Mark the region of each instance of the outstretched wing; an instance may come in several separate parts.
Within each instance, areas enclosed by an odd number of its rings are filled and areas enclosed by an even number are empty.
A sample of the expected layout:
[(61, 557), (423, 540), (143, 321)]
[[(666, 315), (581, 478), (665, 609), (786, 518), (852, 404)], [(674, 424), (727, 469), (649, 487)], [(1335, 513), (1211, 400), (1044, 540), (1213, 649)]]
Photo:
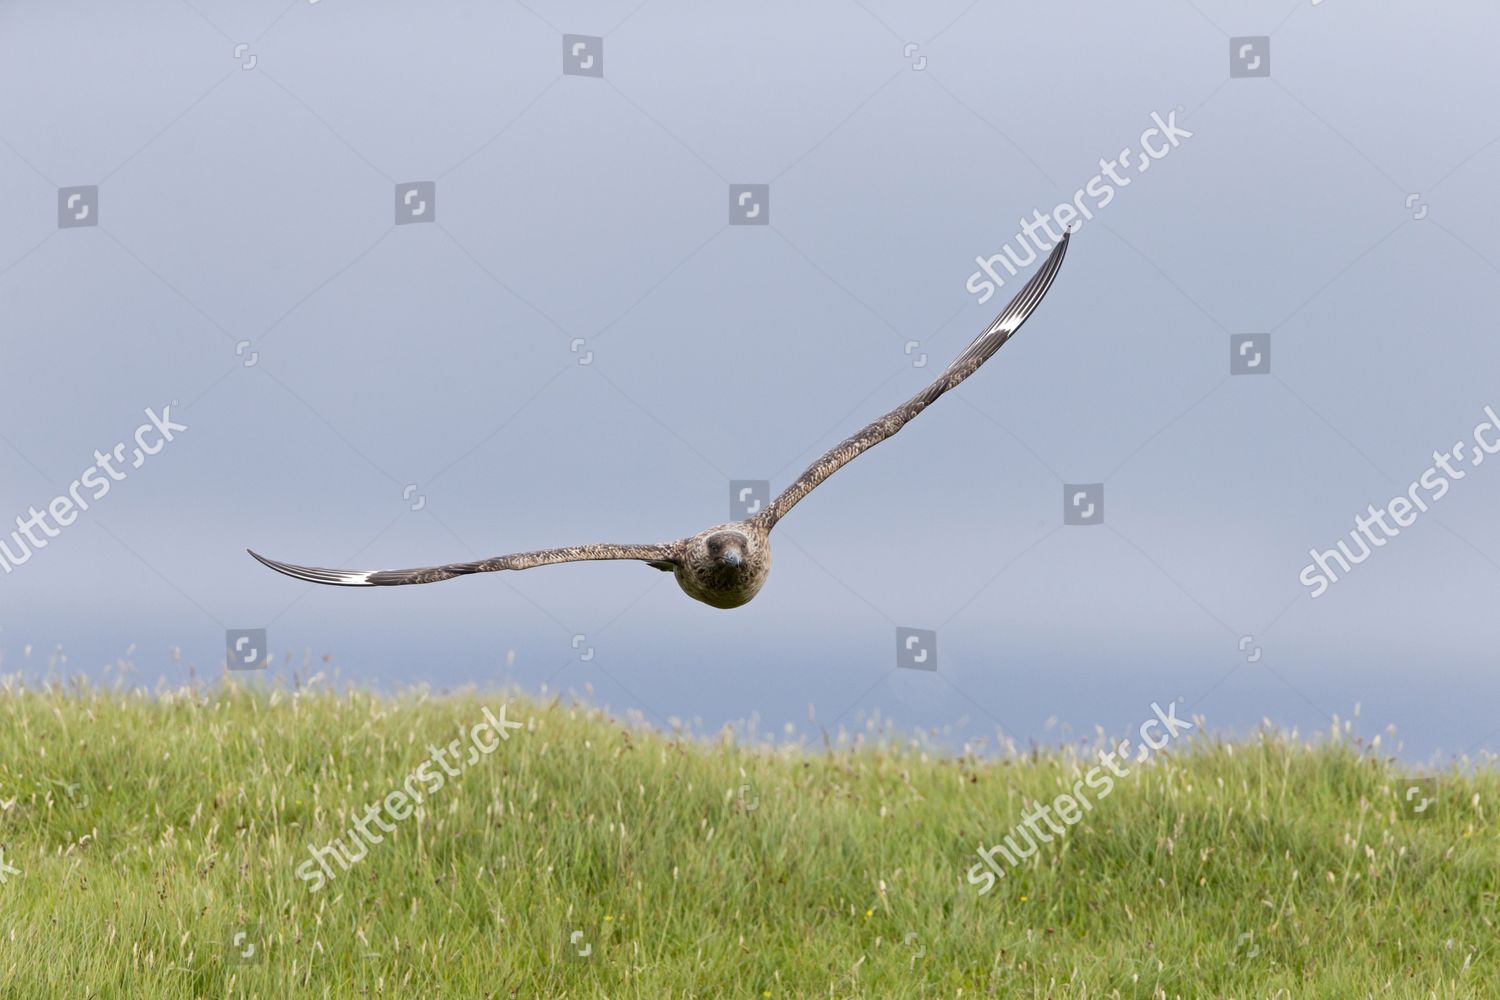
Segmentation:
[(834, 473), (863, 452), (893, 435), (934, 401), (968, 377), (993, 355), (1021, 326), (1042, 300), (1060, 269), (1070, 235), (1065, 233), (1041, 267), (989, 326), (921, 393), (837, 445), (818, 459), (790, 486), (753, 519), (767, 531), (799, 501)]
[(480, 561), (411, 569), (367, 571), (330, 569), (292, 565), (269, 559), (249, 550), (250, 555), (273, 570), (304, 581), (337, 586), (388, 586), (432, 583), (463, 575), (508, 570), (520, 570), (557, 563), (597, 560), (637, 560), (647, 562), (659, 569), (671, 569), (677, 558), (677, 545), (627, 545), (597, 544), (518, 553)]

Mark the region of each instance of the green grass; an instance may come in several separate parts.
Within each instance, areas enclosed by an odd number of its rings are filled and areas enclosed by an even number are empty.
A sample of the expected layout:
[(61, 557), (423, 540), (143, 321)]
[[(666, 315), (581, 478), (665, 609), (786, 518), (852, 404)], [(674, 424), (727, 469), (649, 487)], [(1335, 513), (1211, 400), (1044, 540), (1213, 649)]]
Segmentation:
[[(997, 843), (1031, 803), (1070, 790), (1091, 762), (1063, 751), (987, 760), (937, 754), (888, 737), (810, 750), (753, 747), (631, 730), (593, 709), (495, 694), (445, 697), (199, 690), (149, 696), (77, 688), (65, 691), (0, 690), (0, 846), (13, 873), (0, 888), (0, 997), (906, 997), (1492, 997), (1500, 995), (1500, 777), (1491, 769), (1443, 775), (1435, 804), (1420, 815), (1405, 811), (1402, 774), (1377, 749), (1329, 736), (1315, 745), (1269, 732), (1235, 745), (1199, 739), (1121, 779), (1083, 820), (982, 896), (965, 879), (979, 846)], [(310, 849), (344, 834), (362, 808), (397, 789), (430, 752), (505, 703), (527, 726), (474, 762), (317, 894), (295, 873)], [(230, 943), (241, 930), (257, 950), (245, 964)]]

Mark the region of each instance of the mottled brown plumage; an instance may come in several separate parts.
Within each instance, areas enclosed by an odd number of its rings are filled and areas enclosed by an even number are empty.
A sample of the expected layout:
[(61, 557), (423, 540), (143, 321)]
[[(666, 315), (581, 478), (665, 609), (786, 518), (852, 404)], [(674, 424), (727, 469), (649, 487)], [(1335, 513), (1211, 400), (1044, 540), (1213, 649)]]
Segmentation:
[(770, 531), (787, 512), (832, 474), (865, 451), (895, 434), (938, 398), (970, 376), (1018, 330), (1050, 288), (1065, 255), (1069, 237), (1066, 233), (1040, 268), (995, 320), (923, 391), (828, 451), (758, 514), (744, 521), (715, 526), (690, 537), (658, 545), (597, 544), (513, 554), (480, 561), (404, 570), (356, 571), (312, 568), (276, 562), (251, 552), (252, 556), (274, 570), (304, 581), (341, 586), (384, 586), (429, 583), (476, 573), (525, 569), (548, 564), (592, 560), (637, 560), (673, 574), (687, 596), (719, 608), (735, 608), (752, 600), (766, 580), (771, 566)]

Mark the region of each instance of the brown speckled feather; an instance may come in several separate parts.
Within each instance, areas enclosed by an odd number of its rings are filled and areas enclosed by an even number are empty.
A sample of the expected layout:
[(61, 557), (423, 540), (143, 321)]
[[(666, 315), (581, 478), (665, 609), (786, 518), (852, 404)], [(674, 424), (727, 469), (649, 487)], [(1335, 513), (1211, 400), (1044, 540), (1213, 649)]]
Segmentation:
[(799, 501), (846, 464), (865, 451), (895, 434), (939, 397), (969, 377), (1019, 329), (1045, 295), (1060, 269), (1070, 234), (1064, 234), (1043, 265), (988, 327), (922, 392), (835, 446), (818, 459), (792, 484), (752, 520), (766, 532)]
[(344, 586), (389, 586), (438, 582), (462, 575), (509, 570), (524, 570), (538, 566), (569, 562), (600, 560), (636, 560), (650, 562), (675, 563), (680, 545), (671, 543), (663, 545), (631, 545), (597, 544), (541, 550), (507, 555), (479, 561), (410, 569), (367, 571), (328, 569), (292, 565), (269, 559), (251, 551), (251, 555), (265, 565), (281, 573), (310, 582)]

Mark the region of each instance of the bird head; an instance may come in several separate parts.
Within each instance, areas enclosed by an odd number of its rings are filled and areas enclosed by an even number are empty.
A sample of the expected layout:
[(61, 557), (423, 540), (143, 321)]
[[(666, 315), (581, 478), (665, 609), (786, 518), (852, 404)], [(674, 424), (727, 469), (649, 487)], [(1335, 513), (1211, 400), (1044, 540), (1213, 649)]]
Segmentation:
[(727, 530), (714, 533), (705, 540), (709, 556), (714, 563), (729, 568), (738, 568), (746, 562), (748, 557), (747, 548), (748, 539), (740, 532)]

